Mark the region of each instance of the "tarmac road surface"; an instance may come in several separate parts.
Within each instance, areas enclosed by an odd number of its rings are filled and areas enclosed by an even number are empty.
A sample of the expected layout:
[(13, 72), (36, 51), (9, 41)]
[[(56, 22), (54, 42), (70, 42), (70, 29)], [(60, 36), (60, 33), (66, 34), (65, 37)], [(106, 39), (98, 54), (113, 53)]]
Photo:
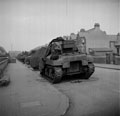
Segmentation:
[[(65, 116), (119, 116), (120, 114), (120, 85), (119, 87), (120, 81), (120, 70), (119, 66), (113, 65), (107, 65), (101, 64), (103, 65), (97, 64), (97, 67), (95, 68), (95, 72), (91, 77), (89, 80), (79, 79), (75, 79), (74, 75), (72, 78), (67, 77), (67, 79), (63, 79), (61, 83), (56, 84), (52, 85), (64, 94), (69, 98), (69, 107), (64, 115)], [(39, 71), (37, 71), (35, 72), (39, 74)]]
[(45, 79), (39, 75), (39, 71), (35, 71), (30, 68), (28, 68), (29, 66), (24, 65), (18, 62), (15, 64), (11, 64), (8, 68), (6, 72), (7, 72), (7, 74), (11, 75), (11, 84), (7, 87), (0, 88), (0, 113), (4, 114), (0, 116), (59, 116), (112, 116), (119, 116), (120, 102), (120, 85), (119, 87), (120, 79), (120, 70), (109, 69), (101, 68), (96, 67), (95, 72), (91, 77), (89, 80), (76, 79), (65, 79), (61, 82), (57, 84), (51, 84)]
[(120, 85), (119, 87), (120, 81), (120, 70), (116, 70), (100, 68), (96, 68), (94, 73), (89, 80), (68, 80), (64, 80), (59, 84), (53, 85), (68, 97), (70, 102), (68, 111), (66, 112), (65, 116), (120, 116)]

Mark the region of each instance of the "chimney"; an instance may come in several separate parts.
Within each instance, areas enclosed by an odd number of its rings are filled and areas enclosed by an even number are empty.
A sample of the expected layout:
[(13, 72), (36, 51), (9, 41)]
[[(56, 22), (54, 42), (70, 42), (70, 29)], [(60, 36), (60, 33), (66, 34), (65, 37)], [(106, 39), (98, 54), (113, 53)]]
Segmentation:
[(94, 26), (95, 29), (100, 29), (100, 24), (99, 23), (95, 23)]
[(70, 39), (74, 40), (75, 38), (76, 40), (76, 35), (73, 33), (70, 34)]

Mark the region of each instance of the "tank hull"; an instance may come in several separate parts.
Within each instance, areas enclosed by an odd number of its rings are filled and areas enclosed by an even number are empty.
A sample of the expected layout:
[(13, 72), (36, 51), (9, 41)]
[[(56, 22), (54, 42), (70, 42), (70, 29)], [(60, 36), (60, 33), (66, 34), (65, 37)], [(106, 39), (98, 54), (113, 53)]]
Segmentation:
[[(46, 66), (42, 69), (44, 70), (40, 70), (41, 73), (45, 75), (52, 80), (52, 83), (57, 83), (61, 81), (61, 79), (68, 75), (74, 76), (75, 75), (79, 75), (79, 78), (89, 79), (92, 74), (93, 74), (95, 70), (94, 63), (93, 65), (92, 61), (88, 60), (88, 57), (84, 54), (85, 55), (81, 54), (83, 55), (78, 55), (62, 56), (57, 60), (53, 61), (55, 60), (50, 60), (50, 58), (49, 57), (44, 60), (47, 60), (43, 62), (45, 63), (42, 62), (43, 66)], [(54, 74), (54, 78), (53, 76)]]

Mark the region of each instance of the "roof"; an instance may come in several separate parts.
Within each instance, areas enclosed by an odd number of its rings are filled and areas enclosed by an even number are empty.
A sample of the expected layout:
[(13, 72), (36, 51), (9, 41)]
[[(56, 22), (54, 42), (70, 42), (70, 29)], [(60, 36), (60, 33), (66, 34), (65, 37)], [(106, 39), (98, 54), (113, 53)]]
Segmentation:
[(94, 51), (97, 52), (110, 52), (114, 51), (110, 48), (89, 48), (89, 49)]
[(91, 29), (86, 30), (86, 32), (90, 32), (95, 30), (95, 28), (91, 28)]

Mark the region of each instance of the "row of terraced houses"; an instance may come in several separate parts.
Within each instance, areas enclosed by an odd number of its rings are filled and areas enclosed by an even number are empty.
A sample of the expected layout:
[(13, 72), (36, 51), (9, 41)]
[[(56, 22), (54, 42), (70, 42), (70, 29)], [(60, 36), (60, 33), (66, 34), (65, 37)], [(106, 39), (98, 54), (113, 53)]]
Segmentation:
[[(96, 23), (95, 24), (93, 28), (88, 30), (82, 29), (77, 33), (82, 37), (85, 37), (86, 39), (86, 47), (87, 53), (92, 54), (94, 58), (94, 62), (98, 63), (119, 64), (120, 64), (120, 33), (119, 33), (115, 35), (110, 35), (100, 29), (100, 24)], [(71, 35), (69, 36), (64, 36), (65, 39), (76, 39), (77, 35), (78, 34), (71, 33)]]

